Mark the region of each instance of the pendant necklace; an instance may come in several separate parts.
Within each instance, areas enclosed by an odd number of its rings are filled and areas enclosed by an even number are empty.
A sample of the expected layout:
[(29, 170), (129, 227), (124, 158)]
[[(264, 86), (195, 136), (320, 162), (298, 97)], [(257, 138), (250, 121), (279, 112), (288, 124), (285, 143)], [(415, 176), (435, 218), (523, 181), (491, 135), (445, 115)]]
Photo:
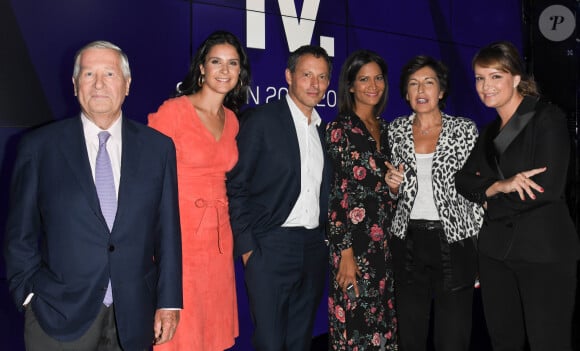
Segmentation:
[(430, 133), (433, 129), (439, 128), (443, 125), (441, 123), (434, 125), (425, 129), (422, 129), (420, 125), (416, 122), (414, 123), (418, 130), (419, 134), (423, 136), (424, 136)]

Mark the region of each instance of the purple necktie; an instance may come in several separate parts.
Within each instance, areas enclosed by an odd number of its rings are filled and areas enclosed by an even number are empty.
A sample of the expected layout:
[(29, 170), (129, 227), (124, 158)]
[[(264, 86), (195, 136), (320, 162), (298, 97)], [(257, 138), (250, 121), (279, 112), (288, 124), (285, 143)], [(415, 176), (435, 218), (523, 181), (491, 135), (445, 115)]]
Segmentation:
[[(96, 159), (95, 170), (95, 184), (102, 213), (106, 221), (106, 222), (110, 232), (113, 226), (117, 209), (117, 201), (114, 180), (110, 158), (106, 148), (107, 141), (111, 134), (107, 131), (103, 131), (98, 134), (99, 140), (99, 147)], [(105, 297), (103, 303), (107, 306), (111, 305), (113, 301), (111, 283), (109, 279), (109, 281)]]

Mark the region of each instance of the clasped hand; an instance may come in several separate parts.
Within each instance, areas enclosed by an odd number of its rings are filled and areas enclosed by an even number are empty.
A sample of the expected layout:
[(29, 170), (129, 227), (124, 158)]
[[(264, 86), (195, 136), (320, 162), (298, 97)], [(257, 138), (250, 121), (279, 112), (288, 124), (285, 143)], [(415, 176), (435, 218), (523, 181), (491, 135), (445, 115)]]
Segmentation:
[(385, 175), (385, 181), (389, 188), (391, 193), (398, 194), (399, 188), (404, 179), (404, 164), (400, 163), (397, 169), (389, 162), (385, 160), (385, 164), (388, 170)]

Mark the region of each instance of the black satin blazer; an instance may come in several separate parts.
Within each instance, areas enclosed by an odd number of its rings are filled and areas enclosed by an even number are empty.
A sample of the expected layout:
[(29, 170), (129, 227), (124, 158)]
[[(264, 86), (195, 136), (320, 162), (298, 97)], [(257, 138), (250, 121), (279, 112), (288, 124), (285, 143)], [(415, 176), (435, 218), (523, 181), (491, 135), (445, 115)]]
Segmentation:
[[(568, 210), (565, 198), (565, 188), (570, 160), (571, 146), (564, 113), (557, 107), (538, 100), (532, 97), (525, 97), (512, 118), (501, 130), (499, 117), (484, 129), (470, 157), (461, 171), (456, 174), (456, 187), (459, 193), (473, 201), (481, 203), (487, 200), (487, 208), (483, 226), (479, 235), (478, 246), (481, 253), (496, 259), (536, 262), (576, 261), (580, 255), (580, 247), (578, 236)], [(548, 167), (546, 171), (533, 177), (534, 181), (544, 188), (544, 193), (537, 192), (535, 201), (527, 197), (523, 202), (517, 193), (501, 194), (486, 199), (485, 190), (497, 180), (511, 177), (519, 172), (544, 166)]]

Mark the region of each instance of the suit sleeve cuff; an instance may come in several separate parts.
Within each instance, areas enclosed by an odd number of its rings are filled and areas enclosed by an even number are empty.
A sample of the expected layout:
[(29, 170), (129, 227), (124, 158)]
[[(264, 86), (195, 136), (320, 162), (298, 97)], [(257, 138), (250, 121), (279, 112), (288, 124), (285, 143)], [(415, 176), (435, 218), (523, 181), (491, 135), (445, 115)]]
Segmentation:
[(22, 305), (25, 306), (29, 304), (32, 299), (34, 295), (34, 293), (30, 293), (26, 298), (23, 303)]

